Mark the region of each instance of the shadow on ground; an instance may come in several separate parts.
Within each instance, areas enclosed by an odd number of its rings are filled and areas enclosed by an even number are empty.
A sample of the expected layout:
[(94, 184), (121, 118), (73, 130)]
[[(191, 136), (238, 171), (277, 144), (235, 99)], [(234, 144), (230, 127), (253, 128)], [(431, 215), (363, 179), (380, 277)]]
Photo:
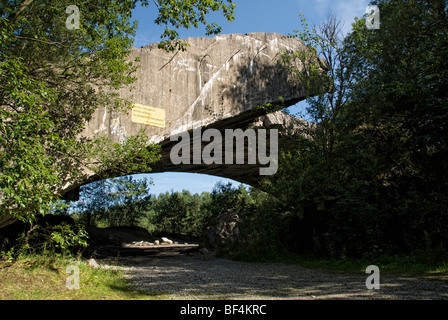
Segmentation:
[[(116, 258), (113, 263), (121, 265), (124, 272), (137, 286), (141, 290), (148, 292), (152, 296), (160, 294), (167, 295), (175, 299), (346, 299), (433, 300), (448, 299), (448, 281), (432, 280), (421, 278), (380, 275), (380, 290), (368, 290), (365, 285), (368, 275), (362, 272), (356, 273), (337, 272), (306, 268), (295, 264), (269, 263), (248, 263), (216, 258), (195, 253), (186, 253), (171, 251), (163, 254), (120, 257)], [(102, 263), (112, 263), (106, 260)]]

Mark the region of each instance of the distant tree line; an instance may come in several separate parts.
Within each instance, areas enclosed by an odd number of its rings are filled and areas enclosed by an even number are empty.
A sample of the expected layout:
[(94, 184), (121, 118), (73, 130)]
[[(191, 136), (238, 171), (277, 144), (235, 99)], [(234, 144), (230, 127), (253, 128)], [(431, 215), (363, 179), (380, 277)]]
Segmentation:
[(230, 184), (217, 183), (212, 191), (199, 194), (192, 194), (186, 190), (179, 192), (168, 192), (157, 195), (149, 195), (147, 188), (149, 184), (147, 179), (136, 180), (131, 176), (122, 178), (93, 182), (82, 189), (80, 201), (71, 209), (70, 215), (79, 223), (87, 227), (137, 226), (145, 228), (152, 234), (167, 234), (183, 236), (189, 236), (196, 239), (200, 238), (206, 226), (212, 218), (224, 213), (230, 209), (243, 220), (240, 240), (237, 247), (231, 252), (225, 252), (226, 255), (243, 258), (247, 256), (261, 255), (265, 257), (277, 254), (279, 249), (288, 240), (288, 235), (284, 232), (294, 214), (284, 209), (288, 206), (281, 203), (271, 195), (255, 188), (248, 188), (242, 185), (235, 187)]

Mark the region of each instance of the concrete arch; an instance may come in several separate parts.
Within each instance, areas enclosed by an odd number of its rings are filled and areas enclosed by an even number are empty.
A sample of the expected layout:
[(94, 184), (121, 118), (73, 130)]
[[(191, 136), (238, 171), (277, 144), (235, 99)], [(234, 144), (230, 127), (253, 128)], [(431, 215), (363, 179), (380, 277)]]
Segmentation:
[[(138, 80), (133, 84), (135, 90), (122, 89), (119, 94), (137, 104), (162, 110), (165, 116), (163, 125), (145, 124), (135, 122), (131, 111), (127, 114), (113, 114), (106, 108), (97, 110), (81, 135), (88, 137), (98, 134), (107, 136), (114, 141), (122, 142), (128, 137), (136, 134), (144, 127), (149, 142), (162, 144), (162, 159), (153, 165), (151, 173), (168, 171), (173, 172), (188, 172), (203, 173), (225, 177), (247, 184), (256, 186), (260, 178), (258, 171), (260, 165), (207, 165), (203, 164), (173, 165), (169, 156), (175, 142), (169, 140), (171, 136), (203, 128), (212, 128), (220, 130), (258, 128), (270, 129), (286, 127), (297, 121), (301, 121), (281, 112), (267, 114), (266, 109), (260, 106), (276, 106), (287, 107), (295, 104), (305, 98), (306, 93), (302, 85), (293, 79), (282, 66), (279, 58), (282, 52), (308, 51), (309, 49), (298, 39), (288, 38), (276, 33), (253, 33), (244, 35), (239, 34), (223, 35), (212, 38), (189, 38), (184, 41), (190, 45), (186, 52), (168, 53), (160, 49), (154, 44), (132, 50), (130, 60), (139, 57), (141, 65), (136, 74)], [(84, 182), (77, 185), (69, 185), (63, 190), (66, 200), (75, 197), (80, 185), (98, 179), (91, 173), (86, 173)]]

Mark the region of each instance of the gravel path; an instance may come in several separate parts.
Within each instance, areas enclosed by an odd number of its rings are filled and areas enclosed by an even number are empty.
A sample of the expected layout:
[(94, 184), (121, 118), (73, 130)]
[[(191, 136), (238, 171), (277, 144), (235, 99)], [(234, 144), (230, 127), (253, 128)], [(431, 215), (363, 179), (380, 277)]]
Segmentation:
[[(122, 270), (129, 279), (137, 284), (138, 288), (169, 299), (319, 299), (422, 299), (426, 300), (441, 299), (448, 300), (448, 280), (423, 278), (421, 277), (380, 275), (380, 290), (368, 290), (365, 285), (368, 274), (361, 273), (334, 272), (307, 268), (292, 264), (270, 263), (248, 263), (210, 257), (206, 258), (201, 254), (187, 255), (170, 253), (166, 255), (122, 257), (112, 263), (122, 266)], [(102, 263), (111, 264), (111, 260)]]

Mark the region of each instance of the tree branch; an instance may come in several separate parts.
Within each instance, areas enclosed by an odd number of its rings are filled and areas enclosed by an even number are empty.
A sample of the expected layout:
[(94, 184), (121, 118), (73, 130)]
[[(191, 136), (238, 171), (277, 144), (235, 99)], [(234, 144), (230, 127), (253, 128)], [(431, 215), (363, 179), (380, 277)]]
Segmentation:
[(11, 24), (14, 24), (16, 20), (17, 20), (19, 16), (22, 12), (23, 11), (34, 1), (32, 0), (25, 0), (20, 6), (17, 10), (10, 15), (9, 19), (8, 19)]
[(23, 39), (31, 41), (35, 41), (40, 42), (51, 45), (55, 45), (56, 44), (66, 48), (68, 48), (69, 47), (62, 44), (59, 42), (49, 42), (39, 39), (35, 38), (31, 38), (17, 35), (14, 36), (21, 39)]

